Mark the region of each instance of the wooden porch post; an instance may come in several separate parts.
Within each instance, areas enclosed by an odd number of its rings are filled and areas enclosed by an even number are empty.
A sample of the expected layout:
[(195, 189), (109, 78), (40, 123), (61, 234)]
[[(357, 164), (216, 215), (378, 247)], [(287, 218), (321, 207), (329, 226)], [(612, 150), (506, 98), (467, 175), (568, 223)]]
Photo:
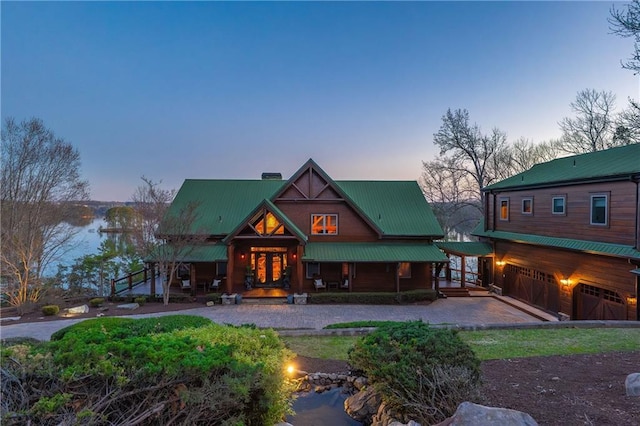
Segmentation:
[(461, 287), (464, 288), (465, 288), (466, 278), (466, 262), (465, 257), (463, 254), (461, 257)]
[(197, 282), (195, 274), (195, 265), (192, 263), (190, 263), (189, 271), (190, 281), (191, 290), (190, 292), (192, 296), (196, 296), (197, 291)]
[(303, 291), (303, 282), (304, 278), (303, 272), (304, 266), (302, 262), (303, 250), (303, 246), (299, 245), (296, 248), (296, 253), (297, 257), (296, 262), (296, 274), (297, 284), (296, 282), (297, 293), (301, 294)]
[[(450, 282), (452, 281), (452, 277), (450, 265), (450, 262), (449, 262), (445, 264), (445, 277), (446, 281)], [(449, 260), (450, 260), (450, 255), (448, 252), (446, 255)]]
[(156, 275), (155, 270), (156, 266), (155, 262), (151, 262), (150, 265), (151, 276), (150, 279), (150, 298), (155, 298), (156, 290)]
[(396, 292), (399, 293), (400, 291), (400, 280), (399, 275), (400, 267), (400, 263), (397, 263), (396, 266), (395, 274), (396, 286)]
[(227, 263), (227, 276), (225, 286), (225, 290), (227, 294), (232, 294), (232, 290), (234, 279), (234, 256), (235, 250), (233, 244), (229, 244), (227, 247), (227, 254), (228, 258)]

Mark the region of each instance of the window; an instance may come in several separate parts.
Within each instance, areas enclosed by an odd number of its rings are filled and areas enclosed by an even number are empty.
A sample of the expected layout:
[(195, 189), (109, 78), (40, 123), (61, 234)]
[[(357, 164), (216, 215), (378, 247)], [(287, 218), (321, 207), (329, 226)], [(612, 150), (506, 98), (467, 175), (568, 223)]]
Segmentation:
[(317, 262), (310, 262), (306, 263), (306, 277), (307, 279), (311, 279), (315, 276), (319, 276), (320, 274), (320, 264)]
[(500, 220), (507, 221), (509, 220), (509, 199), (507, 198), (503, 198), (499, 200), (500, 208)]
[(403, 262), (399, 264), (399, 266), (398, 273), (400, 278), (411, 278), (411, 263), (407, 262)]
[(566, 201), (566, 197), (564, 196), (555, 196), (553, 197), (552, 198), (552, 214), (557, 215), (565, 215), (566, 213), (566, 206), (565, 208)]
[(217, 275), (220, 276), (226, 276), (227, 274), (227, 262), (218, 262), (216, 263)]
[(523, 199), (522, 200), (522, 214), (528, 215), (532, 215), (533, 213), (533, 198), (525, 198)]
[(312, 214), (311, 235), (338, 235), (338, 227), (337, 223), (338, 215), (336, 214)]
[(608, 210), (607, 195), (603, 194), (599, 194), (597, 195), (591, 195), (591, 215), (590, 224), (595, 225), (607, 225)]

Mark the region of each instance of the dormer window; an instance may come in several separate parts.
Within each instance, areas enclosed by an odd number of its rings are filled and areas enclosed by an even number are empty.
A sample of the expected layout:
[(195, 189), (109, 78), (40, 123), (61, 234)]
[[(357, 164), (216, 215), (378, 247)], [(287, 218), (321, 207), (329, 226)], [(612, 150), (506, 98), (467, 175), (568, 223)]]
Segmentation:
[(337, 214), (312, 214), (311, 219), (311, 235), (337, 235), (338, 233)]

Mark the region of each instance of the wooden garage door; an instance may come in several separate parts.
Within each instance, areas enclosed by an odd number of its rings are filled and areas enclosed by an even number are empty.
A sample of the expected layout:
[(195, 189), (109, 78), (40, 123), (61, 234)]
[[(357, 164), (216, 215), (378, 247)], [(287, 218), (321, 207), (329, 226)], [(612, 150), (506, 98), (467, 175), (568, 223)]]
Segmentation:
[(606, 289), (591, 285), (581, 283), (574, 288), (575, 319), (584, 320), (626, 320), (626, 307), (623, 300), (616, 291)]
[(531, 269), (508, 264), (505, 268), (504, 294), (516, 298), (547, 311), (555, 313), (559, 312), (559, 292), (557, 283), (553, 275)]

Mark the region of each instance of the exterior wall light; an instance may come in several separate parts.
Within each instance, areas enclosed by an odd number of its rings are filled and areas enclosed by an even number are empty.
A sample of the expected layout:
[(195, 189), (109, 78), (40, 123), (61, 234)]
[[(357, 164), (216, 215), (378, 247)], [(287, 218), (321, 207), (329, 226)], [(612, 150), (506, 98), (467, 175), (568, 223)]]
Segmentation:
[(506, 262), (502, 261), (496, 261), (496, 266), (503, 266), (507, 263)]
[(240, 254), (240, 258), (244, 260), (246, 256), (244, 252), (241, 252)]
[(570, 285), (571, 283), (572, 282), (568, 279), (564, 278), (560, 280), (560, 283), (564, 286), (566, 287)]
[(632, 305), (636, 305), (637, 303), (637, 297), (630, 296), (626, 298), (627, 302), (627, 304)]

